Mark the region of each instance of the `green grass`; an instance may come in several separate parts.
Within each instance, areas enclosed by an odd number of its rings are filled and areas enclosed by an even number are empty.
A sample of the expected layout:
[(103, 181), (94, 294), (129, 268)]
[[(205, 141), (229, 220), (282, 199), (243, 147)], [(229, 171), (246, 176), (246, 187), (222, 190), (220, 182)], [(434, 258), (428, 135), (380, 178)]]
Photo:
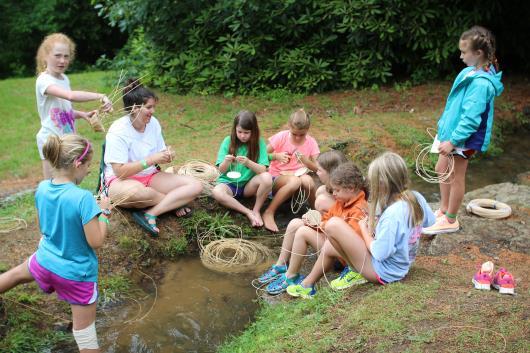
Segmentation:
[[(484, 311), (476, 313), (469, 306), (468, 297), (443, 290), (448, 279), (439, 274), (425, 274), (420, 271), (407, 282), (384, 287), (367, 285), (340, 294), (323, 288), (312, 301), (289, 301), (274, 305), (263, 305), (256, 321), (241, 335), (231, 338), (220, 348), (221, 352), (382, 352), (391, 351), (418, 352), (443, 350), (457, 351), (464, 347), (469, 351), (488, 352), (477, 345), (488, 333), (465, 329), (455, 330), (455, 322), (483, 328), (483, 321), (487, 319), (489, 327), (512, 339), (507, 351), (522, 352), (528, 347), (528, 340), (523, 327), (524, 313), (529, 307), (518, 302), (511, 303), (505, 297), (487, 303), (502, 320), (495, 320)], [(423, 87), (430, 97), (442, 97), (433, 106), (431, 98), (410, 113), (401, 102), (415, 95), (406, 84), (390, 89), (382, 88), (308, 96), (298, 95), (278, 90), (252, 96), (180, 96), (156, 91), (160, 98), (155, 115), (161, 123), (166, 141), (176, 152), (176, 165), (193, 158), (214, 162), (221, 139), (229, 134), (234, 116), (243, 108), (257, 113), (263, 138), (268, 137), (285, 127), (289, 115), (296, 109), (302, 107), (312, 115), (311, 133), (319, 142), (322, 151), (338, 146), (363, 167), (378, 154), (389, 147), (398, 149), (411, 166), (414, 155), (413, 146), (429, 140), (425, 127), (434, 127), (450, 83), (433, 83)], [(21, 179), (38, 180), (42, 172), (34, 137), (41, 126), (35, 104), (34, 78), (0, 80), (0, 91), (5, 103), (0, 109), (5, 129), (0, 144), (0, 179), (10, 181)], [(230, 237), (229, 225), (242, 223), (244, 235), (253, 234), (243, 216), (211, 209), (202, 204), (190, 218), (178, 220), (178, 225), (186, 237), (153, 240), (140, 233), (131, 232), (124, 224), (113, 224), (113, 249), (103, 249), (104, 255), (126, 257), (132, 264), (147, 265), (156, 257), (174, 258), (185, 252), (187, 244), (200, 232), (215, 230)], [(4, 302), (10, 318), (0, 328), (3, 339), (0, 343), (0, 352), (26, 352), (41, 351), (66, 340), (71, 343), (71, 334), (52, 333), (52, 327), (32, 312)], [(105, 300), (111, 301), (131, 288), (122, 268), (114, 268), (109, 256), (100, 280)], [(110, 92), (115, 75), (103, 71), (69, 75), (73, 89)], [(36, 219), (33, 194), (26, 194), (0, 206), (0, 217), (20, 217), (31, 223)], [(105, 135), (93, 132), (85, 121), (78, 121), (78, 132), (90, 139), (95, 147), (95, 156), (90, 173), (81, 185), (84, 189), (94, 190), (98, 174), (100, 150)], [(38, 305), (44, 301), (25, 285), (9, 292), (10, 298)], [(502, 96), (500, 109), (513, 110), (513, 104)], [(94, 103), (74, 104), (76, 109), (95, 109)], [(471, 297), (474, 306), (483, 305), (485, 297)], [(497, 341), (489, 340), (494, 351), (502, 351)], [(8, 267), (0, 264), (0, 273)], [(104, 121), (107, 128), (112, 121)], [(447, 339), (447, 345), (439, 343)]]
[[(477, 293), (473, 298), (444, 288), (452, 279), (434, 272), (427, 272), (421, 268), (415, 268), (407, 282), (382, 286), (366, 284), (341, 292), (333, 292), (327, 286), (311, 300), (289, 299), (276, 305), (263, 304), (255, 320), (240, 336), (230, 338), (219, 349), (220, 353), (237, 352), (406, 352), (501, 352), (505, 344), (501, 337), (491, 334), (495, 331), (507, 339), (507, 352), (525, 352), (528, 345), (527, 330), (516, 322), (524, 317), (528, 306), (512, 302), (511, 298), (498, 294), (496, 299), (490, 296), (494, 293)], [(495, 317), (499, 309), (503, 318)]]
[[(244, 352), (324, 352), (329, 345), (338, 338), (336, 331), (325, 331), (330, 323), (330, 317), (327, 313), (341, 300), (343, 293), (326, 290), (321, 292), (315, 300), (309, 301), (283, 302), (276, 305), (263, 304), (256, 320), (242, 335), (223, 346), (219, 348), (219, 353)], [(325, 339), (314, 339), (318, 332)]]
[[(351, 134), (361, 136), (370, 133), (370, 123), (365, 130), (355, 128), (366, 123), (366, 118), (353, 114), (353, 108), (357, 99), (337, 99), (332, 95), (306, 96), (285, 92), (280, 90), (267, 92), (256, 97), (246, 96), (238, 96), (230, 99), (220, 96), (180, 96), (156, 91), (160, 99), (155, 115), (161, 122), (166, 142), (177, 151), (176, 164), (195, 158), (214, 161), (220, 142), (230, 131), (233, 118), (240, 110), (247, 109), (258, 113), (260, 127), (263, 136), (267, 137), (285, 127), (289, 116), (295, 109), (303, 107), (313, 115), (313, 127), (309, 132), (318, 138), (325, 151), (328, 137), (335, 140), (351, 138)], [(4, 120), (5, 131), (0, 142), (0, 179), (38, 177), (42, 173), (35, 141), (35, 136), (41, 126), (36, 109), (34, 78), (22, 79), (9, 79), (0, 81), (0, 94), (5, 98), (0, 110)], [(69, 75), (73, 89), (111, 93), (115, 74), (110, 72), (90, 72)], [(101, 144), (104, 140), (104, 134), (93, 132), (85, 121), (78, 121), (76, 125), (79, 133), (87, 137), (94, 143), (97, 160), (99, 160)], [(96, 185), (98, 164), (95, 160), (91, 168), (92, 173), (82, 185), (91, 189)], [(365, 90), (359, 92), (358, 101), (362, 102), (376, 93), (382, 101), (389, 99), (386, 92), (375, 93)], [(97, 105), (94, 101), (80, 104), (74, 104), (74, 108), (81, 110), (95, 109)], [(376, 122), (384, 118), (386, 113), (373, 113), (368, 121)], [(123, 106), (120, 101), (114, 106), (117, 110)], [(105, 126), (109, 126), (112, 119), (103, 122)], [(385, 119), (391, 124), (392, 119)], [(113, 119), (120, 117), (116, 114)]]
[(34, 222), (36, 219), (36, 213), (34, 201), (34, 193), (27, 193), (22, 196), (16, 197), (11, 201), (7, 203), (2, 207), (0, 207), (0, 218), (4, 217), (8, 218), (13, 217), (21, 218), (28, 222)]
[[(53, 315), (48, 308), (44, 304), (47, 298), (40, 291), (35, 284), (18, 287), (4, 294), (2, 299), (0, 299), (0, 311), (5, 315), (0, 328), (2, 335), (2, 340), (0, 340), (0, 353), (13, 353), (42, 352), (49, 348), (64, 344), (73, 345), (73, 338), (69, 332), (59, 331), (53, 329), (52, 325), (42, 326), (43, 319), (49, 323), (57, 322), (58, 319), (34, 310), (28, 310), (26, 306), (41, 310), (49, 314)], [(63, 314), (57, 316), (62, 318), (67, 316)], [(67, 313), (66, 305), (62, 305), (64, 308)]]
[(132, 287), (132, 283), (130, 279), (122, 275), (111, 275), (109, 276), (102, 276), (100, 279), (98, 284), (100, 293), (99, 305), (103, 306), (108, 303), (111, 303), (118, 300), (123, 296), (130, 295), (130, 288)]

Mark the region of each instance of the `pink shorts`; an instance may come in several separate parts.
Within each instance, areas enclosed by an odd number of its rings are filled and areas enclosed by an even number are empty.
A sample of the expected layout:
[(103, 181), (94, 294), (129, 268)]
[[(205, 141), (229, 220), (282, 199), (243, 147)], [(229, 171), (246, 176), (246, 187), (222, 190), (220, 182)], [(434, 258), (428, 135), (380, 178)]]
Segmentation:
[(50, 294), (56, 291), (58, 299), (59, 299), (75, 305), (88, 305), (94, 303), (98, 298), (97, 282), (83, 282), (65, 279), (44, 268), (37, 261), (34, 253), (29, 259), (28, 264), (28, 270), (42, 290), (46, 293)]
[[(127, 178), (128, 179), (132, 179), (138, 181), (147, 187), (151, 182), (152, 178), (160, 171), (157, 170), (151, 174), (145, 175), (139, 175), (141, 176), (134, 175)], [(114, 181), (119, 178), (116, 176), (111, 176), (106, 183), (106, 187), (108, 188), (111, 184)]]

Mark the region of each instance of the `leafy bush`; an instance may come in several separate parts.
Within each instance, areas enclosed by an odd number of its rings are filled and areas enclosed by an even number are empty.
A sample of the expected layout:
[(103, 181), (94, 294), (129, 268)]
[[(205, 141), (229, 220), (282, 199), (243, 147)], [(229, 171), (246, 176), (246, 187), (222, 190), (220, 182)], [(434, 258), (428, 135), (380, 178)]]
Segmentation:
[(125, 43), (127, 36), (116, 29), (111, 28), (105, 21), (97, 16), (97, 12), (91, 4), (90, 0), (77, 1), (57, 0), (49, 1), (5, 0), (0, 2), (0, 46), (2, 50), (0, 54), (0, 78), (11, 76), (26, 76), (35, 74), (35, 65), (34, 60), (39, 44), (46, 35), (55, 32), (63, 32), (71, 37), (77, 45), (77, 58), (73, 64), (72, 70), (83, 68), (94, 63), (98, 57), (104, 53), (108, 56), (113, 56)]
[(404, 1), (362, 0), (334, 0), (328, 1), (306, 0), (268, 1), (250, 0), (219, 0), (215, 1), (195, 0), (161, 0), (154, 2), (139, 0), (105, 0), (95, 5), (102, 15), (113, 25), (133, 33), (126, 48), (115, 62), (116, 66), (129, 70), (136, 68), (148, 76), (151, 83), (179, 93), (194, 92), (203, 94), (218, 93), (232, 94), (281, 89), (293, 92), (307, 92), (364, 86), (376, 87), (393, 77), (405, 75), (415, 83), (452, 72), (452, 60), (458, 61), (457, 41), (462, 31), (474, 24), (495, 21), (499, 12), (516, 12), (517, 6), (499, 6), (499, 1), (484, 1), (479, 10), (476, 4), (459, 0), (436, 2), (425, 0)]

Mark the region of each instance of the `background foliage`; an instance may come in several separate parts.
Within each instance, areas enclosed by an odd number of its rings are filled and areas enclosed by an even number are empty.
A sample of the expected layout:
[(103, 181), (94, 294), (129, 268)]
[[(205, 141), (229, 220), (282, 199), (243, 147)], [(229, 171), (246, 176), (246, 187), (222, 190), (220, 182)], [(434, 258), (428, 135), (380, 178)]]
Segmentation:
[(500, 61), (528, 73), (530, 67), (524, 58), (529, 51), (527, 20), (520, 14), (530, 7), (527, 2), (476, 1), (449, 0), (444, 2), (424, 0), (332, 0), (328, 1), (310, 0), (263, 1), (257, 0), (161, 0), (154, 2), (139, 0), (93, 0), (102, 15), (113, 25), (131, 34), (128, 44), (114, 64), (121, 69), (132, 67), (149, 76), (151, 83), (181, 93), (192, 91), (205, 94), (221, 92), (226, 93), (242, 93), (281, 88), (296, 92), (307, 92), (381, 84), (395, 78), (419, 82), (450, 74), (461, 65), (458, 59), (457, 41), (461, 32), (474, 24), (486, 25), (498, 34)]
[(126, 42), (127, 34), (109, 26), (105, 20), (99, 17), (97, 12), (89, 0), (70, 1), (66, 0), (48, 0), (44, 1), (22, 0), (1, 0), (0, 5), (0, 78), (33, 75), (35, 71), (34, 57), (41, 41), (47, 34), (55, 32), (62, 32), (70, 36), (77, 43), (77, 57), (73, 64), (73, 70), (84, 68), (89, 64), (93, 64), (101, 55), (113, 56)]

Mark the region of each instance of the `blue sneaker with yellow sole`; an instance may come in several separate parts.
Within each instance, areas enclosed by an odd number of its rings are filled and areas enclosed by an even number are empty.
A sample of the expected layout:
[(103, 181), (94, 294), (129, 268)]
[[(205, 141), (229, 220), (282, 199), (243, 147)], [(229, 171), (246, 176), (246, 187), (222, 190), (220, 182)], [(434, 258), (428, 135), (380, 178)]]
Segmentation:
[(288, 286), (298, 284), (302, 281), (304, 277), (302, 275), (298, 274), (291, 278), (287, 278), (285, 273), (282, 273), (276, 280), (269, 284), (266, 288), (267, 293), (272, 295), (276, 295), (282, 293), (286, 290)]

